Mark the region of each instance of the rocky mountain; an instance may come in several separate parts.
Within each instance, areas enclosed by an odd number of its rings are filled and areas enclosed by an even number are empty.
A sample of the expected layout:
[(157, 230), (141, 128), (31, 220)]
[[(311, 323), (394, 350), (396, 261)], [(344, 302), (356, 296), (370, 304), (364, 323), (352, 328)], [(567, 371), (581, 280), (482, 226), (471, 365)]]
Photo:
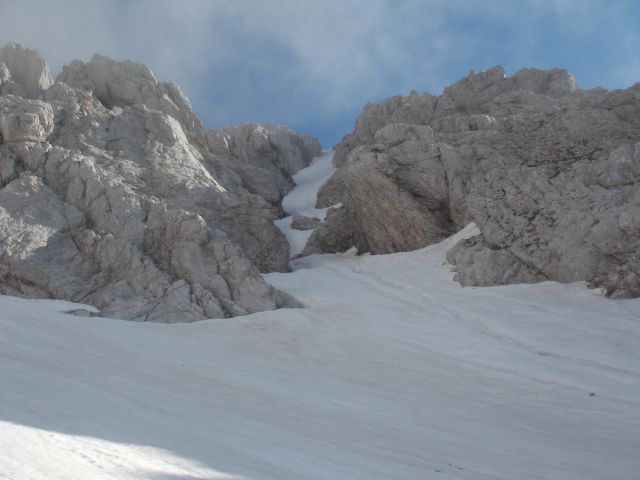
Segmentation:
[(357, 121), (355, 130), (337, 146), (334, 161), (337, 171), (319, 192), (317, 208), (341, 204), (329, 210), (326, 221), (315, 230), (305, 247), (305, 253), (343, 251), (354, 245), (362, 252), (385, 253), (416, 249), (437, 242), (473, 221), (482, 234), (461, 242), (448, 253), (448, 260), (455, 265), (458, 280), (466, 285), (490, 285), (551, 280), (569, 282), (582, 280), (603, 288), (611, 298), (640, 297), (640, 83), (625, 90), (580, 89), (574, 77), (564, 70), (523, 69), (510, 78), (500, 66), (484, 72), (474, 73), (445, 89), (441, 96), (413, 92), (407, 97), (395, 97), (379, 104), (367, 105)]
[[(54, 81), (42, 56), (13, 42), (0, 50), (0, 293), (41, 298), (55, 298), (95, 305), (103, 315), (143, 321), (185, 321), (238, 315), (299, 304), (264, 281), (260, 272), (287, 271), (290, 256), (289, 243), (273, 221), (283, 216), (282, 199), (295, 186), (292, 176), (321, 152), (317, 140), (282, 126), (250, 124), (206, 131), (187, 98), (177, 85), (158, 81), (146, 65), (95, 55), (88, 64), (76, 59)], [(458, 243), (446, 256), (464, 285), (490, 285), (551, 280), (566, 282), (585, 280), (615, 298), (640, 296), (640, 83), (624, 91), (582, 90), (568, 71), (525, 69), (508, 78), (500, 66), (462, 79), (438, 96), (413, 93), (366, 106), (353, 131), (336, 147), (334, 162), (337, 171), (319, 191), (316, 208), (329, 208), (324, 220), (293, 213), (291, 228), (312, 231), (303, 254), (346, 251), (354, 245), (361, 252), (384, 253), (412, 250), (436, 243), (474, 221), (481, 234)]]
[(178, 85), (158, 81), (146, 66), (128, 61), (122, 63), (96, 54), (89, 63), (74, 61), (53, 81), (45, 62), (38, 53), (14, 43), (0, 49), (0, 293), (33, 297), (65, 299), (95, 305), (105, 315), (144, 321), (191, 321), (206, 318), (232, 316), (297, 304), (295, 300), (266, 284), (259, 272), (282, 271), (288, 268), (289, 244), (272, 222), (282, 215), (281, 198), (293, 186), (292, 175), (320, 153), (320, 145), (312, 138), (275, 125), (248, 125), (220, 130), (205, 130)]

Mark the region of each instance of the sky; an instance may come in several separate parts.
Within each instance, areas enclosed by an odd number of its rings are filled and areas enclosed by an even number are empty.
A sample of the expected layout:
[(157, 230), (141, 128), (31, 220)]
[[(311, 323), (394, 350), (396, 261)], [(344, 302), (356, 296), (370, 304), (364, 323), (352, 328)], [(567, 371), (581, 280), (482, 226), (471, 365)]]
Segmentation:
[(120, 60), (131, 59), (148, 65), (159, 80), (177, 82), (190, 97), (195, 111), (210, 128), (255, 121), (279, 123), (315, 136), (328, 148), (354, 129), (355, 120), (365, 104), (415, 90), (437, 94), (472, 70), (481, 71), (500, 64), (511, 74), (524, 67), (565, 68), (575, 75), (581, 87), (626, 88), (640, 80), (640, 1), (628, 0), (179, 0), (0, 0), (0, 44), (17, 41), (42, 53), (54, 75), (74, 59), (88, 61), (95, 52)]

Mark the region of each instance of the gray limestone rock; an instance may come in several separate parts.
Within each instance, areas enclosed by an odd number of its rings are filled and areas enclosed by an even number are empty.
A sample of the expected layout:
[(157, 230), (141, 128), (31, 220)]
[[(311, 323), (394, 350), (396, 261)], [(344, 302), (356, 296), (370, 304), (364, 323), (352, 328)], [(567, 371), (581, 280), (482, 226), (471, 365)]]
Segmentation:
[(37, 51), (24, 48), (20, 44), (12, 42), (0, 50), (0, 94), (10, 93), (17, 94), (19, 93), (26, 98), (36, 99), (40, 97), (42, 91), (47, 89), (53, 83), (49, 71), (47, 64)]
[(190, 131), (202, 128), (202, 124), (192, 111), (190, 102), (186, 96), (176, 84), (169, 82), (159, 82), (147, 66), (130, 61), (115, 61), (103, 55), (94, 55), (88, 64), (77, 59), (65, 67), (56, 80), (76, 89), (90, 91), (107, 108), (143, 105), (171, 116), (181, 123), (185, 131)]
[[(316, 253), (329, 253), (342, 252), (354, 247), (359, 251), (364, 253), (371, 250), (367, 239), (362, 232), (362, 228), (354, 228), (358, 220), (355, 214), (344, 207), (338, 208), (328, 208), (325, 220), (311, 235), (302, 253), (304, 255), (308, 255)], [(343, 247), (349, 245), (347, 249)]]
[[(375, 132), (373, 145), (357, 147), (352, 151), (336, 174), (344, 188), (344, 194), (341, 200), (349, 218), (358, 219), (350, 228), (355, 231), (353, 237), (366, 240), (356, 246), (360, 252), (386, 253), (416, 249), (435, 242), (451, 234), (455, 229), (449, 214), (449, 203), (446, 171), (440, 159), (440, 152), (431, 127), (400, 124), (390, 124)], [(310, 238), (307, 245), (307, 252), (323, 251), (331, 232), (343, 228), (334, 225), (337, 217), (326, 221)], [(344, 251), (352, 245), (333, 242), (335, 248), (328, 251)], [(344, 236), (345, 241), (351, 236)]]
[(0, 97), (0, 141), (5, 144), (12, 144), (22, 142), (45, 142), (53, 130), (53, 111), (50, 105), (42, 101), (36, 100), (28, 100), (11, 95), (5, 95)]
[(301, 169), (307, 167), (313, 158), (321, 154), (321, 147), (316, 139), (308, 135), (295, 133), (287, 127), (276, 125), (245, 124), (240, 126), (208, 130), (206, 134), (206, 143), (211, 152), (228, 160), (230, 167), (240, 176), (244, 187), (251, 192), (259, 195), (275, 205), (279, 205), (284, 195), (289, 192), (294, 185), (292, 176)]
[(341, 211), (331, 216), (311, 235), (305, 252), (344, 251), (354, 245), (361, 251), (384, 252), (415, 249), (438, 241), (473, 220), (480, 229), (480, 237), (462, 242), (448, 254), (462, 283), (479, 285), (550, 280), (566, 282), (584, 280), (604, 288), (610, 297), (640, 296), (640, 238), (638, 225), (640, 197), (640, 84), (622, 91), (580, 90), (574, 78), (564, 70), (543, 71), (527, 68), (508, 78), (500, 66), (486, 72), (474, 73), (447, 88), (440, 97), (413, 94), (408, 97), (395, 97), (378, 105), (365, 107), (354, 132), (337, 147), (336, 172), (319, 192), (318, 207), (343, 202)]
[(462, 240), (447, 253), (447, 261), (454, 266), (460, 265), (465, 267), (458, 269), (454, 279), (465, 285), (501, 285), (515, 283), (534, 283), (547, 280), (545, 275), (522, 262), (512, 253), (507, 249), (491, 249), (481, 237), (473, 237), (466, 240)]
[(0, 188), (4, 186), (17, 177), (16, 164), (16, 158), (15, 154), (11, 150), (11, 149), (4, 145), (0, 145)]
[(295, 212), (292, 217), (291, 228), (297, 230), (310, 230), (314, 229), (320, 225), (321, 221), (318, 217), (309, 217), (301, 214), (297, 212)]
[(349, 153), (354, 147), (371, 142), (376, 132), (387, 124), (398, 123), (422, 125), (426, 124), (431, 118), (436, 105), (436, 97), (428, 93), (421, 95), (414, 91), (407, 97), (395, 96), (379, 104), (368, 104), (364, 107), (363, 112), (356, 121), (356, 127), (353, 133), (346, 136), (336, 147), (333, 161), (336, 166), (341, 166)]
[[(206, 136), (183, 94), (170, 84), (158, 82), (146, 67), (130, 62), (116, 62), (97, 55), (89, 64), (75, 62), (36, 100), (16, 95), (0, 95), (0, 292), (31, 297), (58, 298), (94, 305), (105, 315), (140, 321), (193, 321), (207, 318), (232, 316), (300, 304), (294, 299), (274, 289), (264, 281), (259, 271), (286, 270), (290, 250), (284, 235), (273, 224), (282, 208), (243, 186), (254, 180), (241, 178), (224, 155), (214, 154), (205, 143)], [(283, 164), (297, 165), (301, 158), (281, 144), (270, 146)], [(277, 181), (273, 179), (270, 188), (279, 191)], [(16, 67), (8, 66), (12, 78)]]

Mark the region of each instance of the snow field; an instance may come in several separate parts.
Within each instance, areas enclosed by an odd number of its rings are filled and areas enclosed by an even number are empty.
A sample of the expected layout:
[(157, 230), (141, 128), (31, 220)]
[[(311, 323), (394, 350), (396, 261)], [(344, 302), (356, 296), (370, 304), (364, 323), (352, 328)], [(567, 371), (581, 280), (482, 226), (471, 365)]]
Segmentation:
[[(0, 479), (323, 479), (472, 479), (637, 480), (640, 462), (640, 300), (609, 300), (582, 284), (546, 283), (485, 288), (460, 288), (444, 259), (445, 252), (459, 239), (477, 232), (472, 224), (449, 240), (417, 251), (380, 256), (316, 255), (292, 261), (293, 272), (266, 274), (267, 281), (302, 300), (309, 308), (263, 312), (243, 317), (170, 325), (70, 316), (61, 312), (81, 308), (67, 302), (27, 300), (0, 296)], [(285, 200), (285, 210), (308, 212), (312, 194), (331, 171), (330, 161), (317, 161), (296, 176), (297, 187)]]

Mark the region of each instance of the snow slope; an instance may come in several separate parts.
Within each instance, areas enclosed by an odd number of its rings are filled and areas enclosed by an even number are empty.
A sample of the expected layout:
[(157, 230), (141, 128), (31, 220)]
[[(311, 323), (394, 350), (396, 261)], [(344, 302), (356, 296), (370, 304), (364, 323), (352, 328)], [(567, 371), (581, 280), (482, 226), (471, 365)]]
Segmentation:
[(0, 478), (7, 479), (287, 479), (638, 479), (640, 464), (640, 300), (609, 301), (583, 284), (547, 283), (486, 288), (460, 288), (444, 261), (445, 252), (457, 239), (474, 233), (472, 225), (452, 239), (415, 252), (375, 256), (326, 255), (294, 260), (292, 273), (267, 275), (269, 282), (301, 299), (309, 308), (267, 312), (231, 319), (169, 325), (76, 317), (59, 312), (79, 308), (68, 303), (0, 297)]
[(309, 167), (300, 171), (293, 176), (296, 186), (283, 200), (283, 210), (289, 215), (274, 222), (286, 236), (291, 248), (291, 258), (299, 255), (303, 250), (305, 245), (313, 230), (300, 231), (291, 228), (293, 213), (299, 213), (305, 216), (316, 217), (324, 220), (328, 208), (320, 209), (315, 208), (318, 191), (325, 182), (335, 171), (332, 162), (334, 151), (329, 149), (320, 156), (313, 160)]

